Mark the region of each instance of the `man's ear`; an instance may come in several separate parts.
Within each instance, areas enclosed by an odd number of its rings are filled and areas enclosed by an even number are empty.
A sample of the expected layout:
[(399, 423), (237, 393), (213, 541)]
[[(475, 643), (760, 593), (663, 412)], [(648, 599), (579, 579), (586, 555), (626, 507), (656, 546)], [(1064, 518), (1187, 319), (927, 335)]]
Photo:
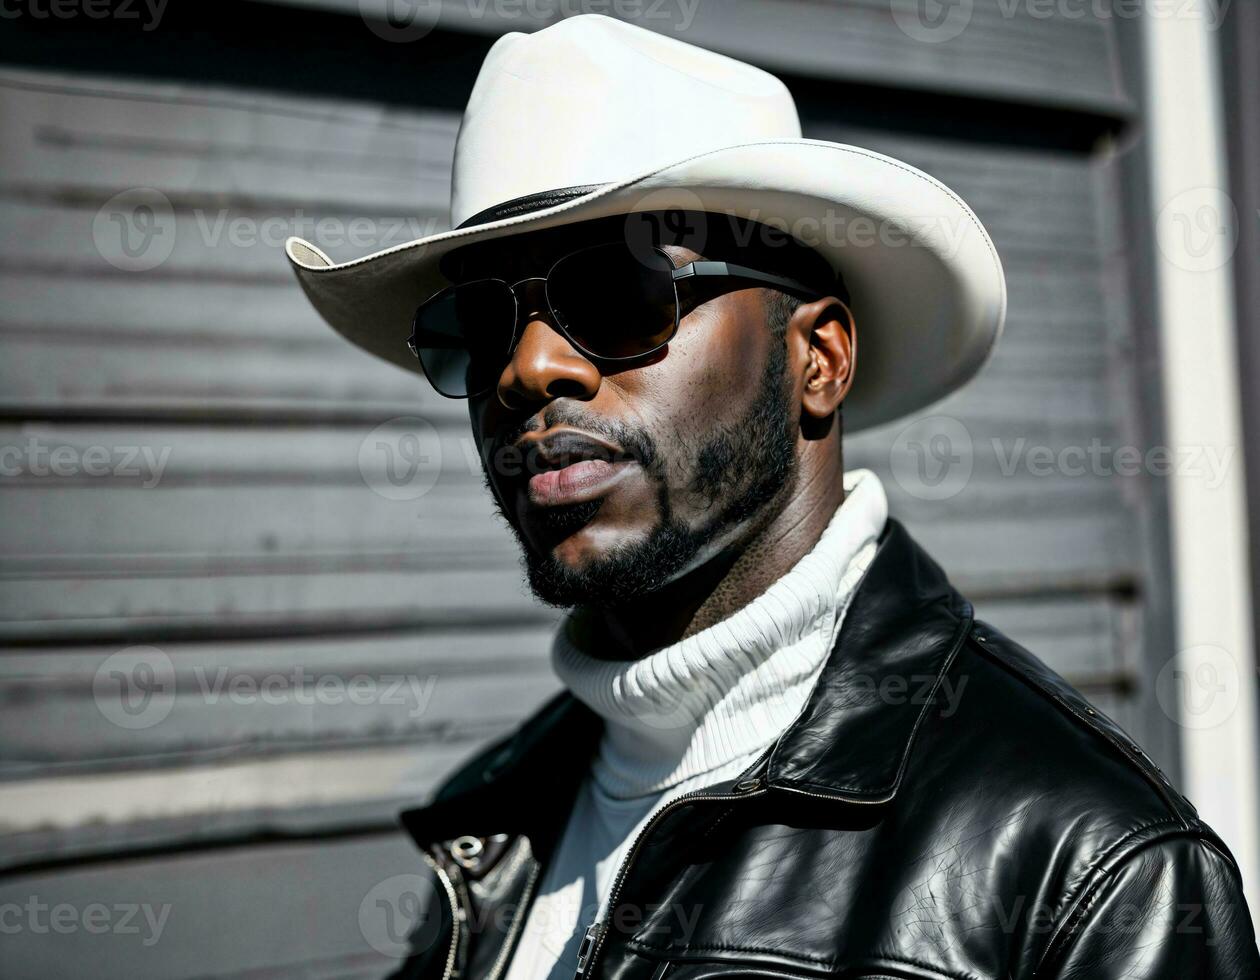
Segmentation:
[(799, 306), (790, 321), (789, 331), (809, 338), (808, 362), (803, 378), (802, 408), (804, 412), (815, 418), (828, 418), (839, 408), (852, 386), (855, 371), (857, 344), (854, 319), (847, 305), (835, 296), (828, 296)]

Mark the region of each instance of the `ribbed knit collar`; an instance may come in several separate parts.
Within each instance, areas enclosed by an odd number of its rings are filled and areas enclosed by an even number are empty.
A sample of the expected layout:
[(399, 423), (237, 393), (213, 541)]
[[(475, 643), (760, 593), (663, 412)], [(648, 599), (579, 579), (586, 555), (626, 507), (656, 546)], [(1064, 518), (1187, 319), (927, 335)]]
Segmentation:
[(578, 609), (565, 619), (552, 644), (552, 666), (563, 683), (606, 722), (599, 753), (591, 771), (597, 785), (610, 796), (625, 798), (654, 794), (765, 749), (799, 713), (831, 649), (847, 606), (870, 562), (887, 519), (887, 499), (878, 477), (867, 469), (845, 473), (846, 497), (809, 553), (763, 593), (724, 620), (634, 661), (605, 661), (583, 652), (597, 641), (590, 615)]

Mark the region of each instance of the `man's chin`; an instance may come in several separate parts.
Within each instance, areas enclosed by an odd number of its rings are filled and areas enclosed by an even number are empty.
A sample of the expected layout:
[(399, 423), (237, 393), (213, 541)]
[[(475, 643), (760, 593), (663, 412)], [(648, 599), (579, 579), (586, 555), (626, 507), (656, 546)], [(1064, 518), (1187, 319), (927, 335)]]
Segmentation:
[(602, 500), (597, 500), (564, 506), (533, 509), (521, 518), (522, 526), (518, 531), (524, 546), (540, 553), (550, 553), (571, 539), (583, 533), (595, 518), (602, 504)]
[(586, 524), (545, 552), (526, 546), (523, 561), (531, 590), (542, 602), (559, 607), (587, 606), (605, 608), (620, 606), (650, 594), (665, 585), (690, 563), (704, 542), (683, 525), (661, 525), (646, 534), (629, 534), (602, 528), (596, 522)]

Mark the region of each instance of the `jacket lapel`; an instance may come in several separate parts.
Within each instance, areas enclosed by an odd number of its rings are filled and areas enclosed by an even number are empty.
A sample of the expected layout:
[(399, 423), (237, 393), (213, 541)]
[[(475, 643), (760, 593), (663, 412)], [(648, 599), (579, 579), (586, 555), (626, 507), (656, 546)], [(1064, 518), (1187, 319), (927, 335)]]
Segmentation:
[(859, 803), (886, 803), (896, 794), (920, 722), (940, 701), (943, 678), (972, 623), (973, 609), (950, 586), (941, 568), (912, 540), (899, 521), (889, 520), (875, 557), (846, 614), (838, 640), (800, 716), (778, 740), (770, 756), (767, 778), (770, 786)]

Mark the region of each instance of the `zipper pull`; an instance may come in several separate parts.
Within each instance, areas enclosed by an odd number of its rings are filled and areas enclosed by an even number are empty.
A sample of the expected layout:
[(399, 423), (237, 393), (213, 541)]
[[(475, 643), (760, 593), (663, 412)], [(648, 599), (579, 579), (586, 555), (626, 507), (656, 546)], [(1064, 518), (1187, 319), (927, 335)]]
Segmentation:
[(580, 945), (578, 953), (576, 974), (574, 980), (581, 980), (584, 975), (589, 964), (591, 954), (602, 930), (602, 922), (596, 921), (586, 930)]

